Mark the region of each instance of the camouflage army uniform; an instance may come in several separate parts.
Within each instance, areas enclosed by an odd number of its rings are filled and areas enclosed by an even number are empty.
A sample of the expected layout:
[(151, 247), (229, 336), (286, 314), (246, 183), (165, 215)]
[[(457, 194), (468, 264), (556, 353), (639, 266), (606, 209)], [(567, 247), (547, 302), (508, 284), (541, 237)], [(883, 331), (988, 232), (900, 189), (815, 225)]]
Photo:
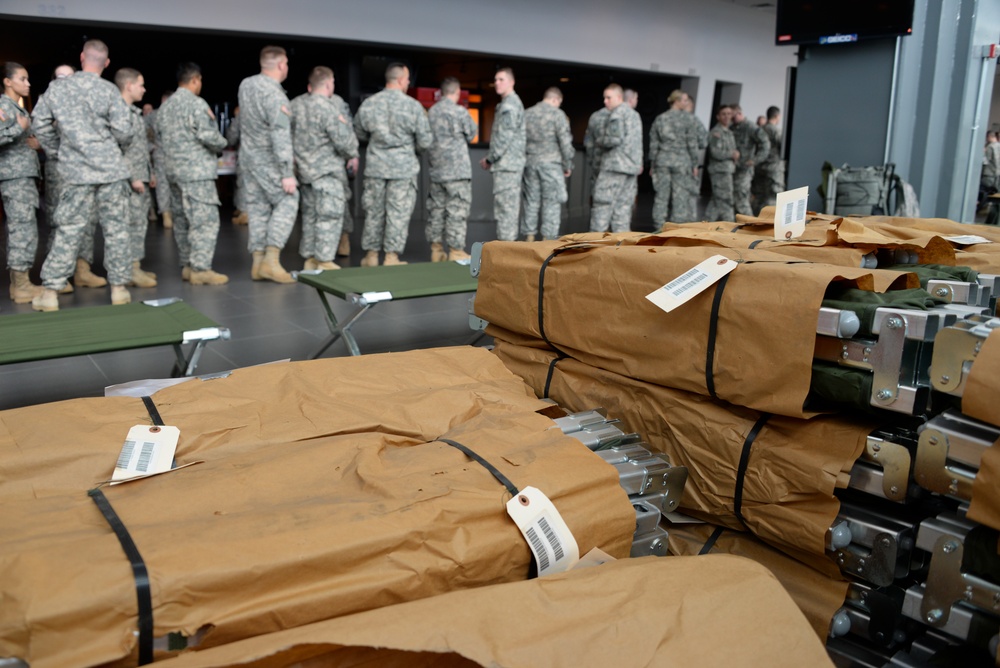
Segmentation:
[(142, 194), (130, 189), (129, 207), (130, 211), (129, 226), (131, 257), (132, 262), (144, 260), (146, 234), (149, 221), (148, 217), (151, 204), (149, 185), (151, 173), (150, 153), (147, 138), (147, 128), (139, 108), (129, 105), (132, 116), (132, 137), (124, 154), (129, 173), (129, 182), (141, 181), (145, 185)]
[(81, 71), (69, 77), (51, 82), (46, 92), (46, 104), (37, 106), (34, 111), (33, 129), (43, 146), (58, 143), (59, 175), (63, 185), (55, 215), (56, 237), (41, 272), (43, 284), (47, 289), (60, 290), (73, 273), (82, 237), (96, 207), (105, 242), (104, 263), (111, 286), (123, 286), (131, 280), (132, 266), (128, 225), (128, 171), (122, 151), (131, 137), (132, 116), (117, 87), (97, 74)]
[(692, 184), (694, 180), (693, 171), (699, 159), (698, 138), (688, 112), (678, 109), (671, 109), (661, 114), (656, 118), (650, 131), (649, 155), (653, 186), (656, 193), (653, 208), (653, 221), (657, 229), (666, 221), (678, 223), (692, 222), (697, 214), (692, 208)]
[(769, 153), (769, 142), (764, 130), (748, 119), (744, 119), (741, 123), (734, 122), (730, 127), (736, 142), (736, 147), (740, 154), (733, 177), (734, 207), (736, 213), (751, 216), (753, 212), (750, 203), (750, 193), (756, 164), (766, 158)]
[(518, 221), (521, 201), (521, 183), (525, 162), (525, 149), (526, 137), (523, 105), (516, 92), (512, 91), (497, 105), (492, 126), (489, 152), (486, 159), (493, 174), (494, 215), (497, 225), (497, 236), (499, 240), (512, 241), (517, 239), (518, 231)]
[(144, 117), (147, 128), (151, 133), (152, 168), (156, 176), (157, 186), (155, 190), (157, 213), (162, 214), (171, 210), (170, 203), (170, 186), (166, 171), (166, 161), (163, 151), (159, 134), (156, 130), (156, 121), (158, 110), (154, 109), (151, 113)]
[(415, 152), (429, 150), (434, 140), (426, 113), (421, 104), (398, 89), (384, 89), (363, 102), (353, 123), (359, 141), (368, 141), (362, 196), (362, 204), (365, 214), (365, 224), (362, 237), (363, 250), (402, 253), (405, 247), (410, 219), (416, 202), (417, 182), (420, 166)]
[[(342, 232), (349, 234), (354, 232), (354, 225), (353, 206), (350, 201), (353, 199), (353, 182), (355, 174), (349, 174), (348, 179), (345, 183), (345, 201), (344, 216), (342, 228)], [(353, 116), (349, 106), (340, 96), (335, 93), (331, 99), (337, 106), (340, 113), (353, 128)]]
[(732, 132), (725, 126), (717, 123), (710, 132), (708, 150), (708, 166), (707, 170), (711, 180), (712, 196), (706, 211), (706, 218), (710, 221), (735, 221), (735, 214), (733, 196), (733, 175), (735, 171), (735, 164), (731, 154), (736, 148), (735, 139)]
[[(703, 157), (701, 152), (706, 150), (708, 146), (708, 140), (709, 134), (707, 129), (698, 117), (689, 111), (689, 121), (697, 137), (697, 144), (699, 151), (699, 158)], [(699, 171), (698, 175), (692, 177), (691, 181), (690, 204), (693, 215), (693, 219), (697, 219), (698, 203), (701, 196), (702, 173)], [(705, 160), (695, 161), (699, 167), (707, 161), (707, 155)]]
[(427, 241), (431, 243), (446, 243), (450, 249), (464, 250), (472, 193), (471, 181), (472, 175), (468, 144), (476, 135), (477, 127), (467, 109), (447, 98), (443, 98), (429, 110), (429, 121), (434, 137), (434, 142), (429, 153), (429, 165), (430, 187), (427, 203), (428, 220), (425, 230)]
[[(235, 183), (233, 197), (234, 208), (240, 211), (245, 211), (245, 188), (243, 170), (239, 160), (236, 160), (236, 168)], [(240, 142), (240, 117), (237, 115), (232, 117), (225, 133), (228, 147), (234, 149), (238, 149)]]
[(590, 178), (589, 185), (592, 196), (597, 176), (600, 170), (602, 150), (597, 143), (597, 137), (603, 134), (609, 111), (603, 107), (591, 115), (589, 119), (583, 142), (586, 156), (586, 162), (589, 168)]
[(525, 111), (526, 141), (526, 163), (522, 183), (524, 216), (521, 233), (535, 235), (539, 232), (539, 213), (541, 213), (541, 236), (545, 239), (554, 239), (560, 236), (561, 205), (568, 200), (565, 172), (570, 171), (575, 154), (568, 117), (561, 109), (542, 101)]
[(220, 132), (205, 99), (180, 86), (176, 91), (159, 109), (156, 125), (166, 163), (166, 171), (171, 191), (171, 208), (180, 266), (189, 266), (192, 272), (203, 272), (211, 269), (220, 225), (219, 210), (220, 202), (216, 186), (218, 156), (229, 143)]
[(263, 73), (244, 79), (240, 84), (238, 98), (241, 114), (239, 161), (243, 164), (246, 205), (249, 218), (249, 238), (248, 247), (251, 252), (264, 251), (266, 247), (284, 248), (292, 229), (298, 209), (298, 193), (288, 194), (282, 189), (281, 180), (294, 176), (290, 102), (280, 84)]
[(628, 231), (630, 227), (632, 208), (637, 192), (637, 175), (642, 171), (643, 157), (642, 123), (639, 115), (626, 103), (622, 103), (609, 113), (603, 134), (597, 138), (597, 144), (603, 151), (600, 170), (594, 189), (590, 229), (597, 232), (607, 231), (610, 225), (612, 232)]
[(39, 163), (37, 152), (28, 145), (29, 131), (22, 128), (17, 121), (18, 117), (28, 118), (27, 112), (3, 93), (0, 97), (0, 192), (7, 221), (8, 238), (7, 249), (7, 269), (21, 272), (29, 270), (34, 264), (38, 240), (36, 212), (39, 202), (37, 183), (39, 175)]
[(319, 262), (334, 262), (342, 230), (343, 216), (346, 207), (345, 186), (347, 182), (345, 161), (358, 156), (358, 142), (351, 124), (341, 115), (335, 102), (323, 95), (306, 93), (291, 101), (293, 143), (297, 174), (301, 187), (302, 233), (299, 252), (303, 258), (313, 258)]
[(767, 157), (757, 164), (755, 171), (752, 190), (754, 197), (755, 213), (765, 206), (775, 205), (776, 201), (776, 195), (784, 190), (784, 166), (781, 158), (782, 148), (782, 131), (776, 124), (767, 123), (762, 127), (769, 139), (769, 151)]

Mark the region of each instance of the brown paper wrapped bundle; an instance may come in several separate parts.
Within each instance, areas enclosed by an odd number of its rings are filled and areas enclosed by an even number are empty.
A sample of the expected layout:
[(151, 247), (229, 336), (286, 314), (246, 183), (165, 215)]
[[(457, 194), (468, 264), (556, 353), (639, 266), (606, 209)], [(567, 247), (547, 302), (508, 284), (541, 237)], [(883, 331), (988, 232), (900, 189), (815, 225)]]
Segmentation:
[[(611, 243), (568, 246), (564, 241), (535, 243), (491, 242), (484, 245), (475, 314), (490, 322), (487, 332), (496, 337), (538, 347), (555, 347), (587, 364), (644, 381), (701, 394), (712, 394), (731, 403), (783, 415), (802, 417), (809, 414), (802, 408), (810, 389), (817, 320), (824, 294), (833, 282), (870, 291), (876, 287), (872, 270), (788, 261), (787, 257), (763, 251), (722, 249), (718, 247), (670, 248)], [(715, 254), (743, 261), (726, 279), (724, 290), (718, 283), (667, 314), (644, 297)], [(546, 264), (543, 290), (540, 295), (540, 268), (556, 250), (563, 249)], [(898, 274), (899, 287), (911, 287), (911, 274)], [(717, 293), (720, 297), (717, 309), (712, 307)]]
[[(289, 419), (291, 439), (278, 440), (283, 425), (266, 420), (245, 426), (247, 435), (273, 431), (275, 437), (256, 447), (207, 448), (197, 452), (203, 463), (148, 479), (102, 489), (141, 553), (151, 580), (153, 636), (177, 632), (191, 638), (204, 631), (200, 647), (209, 647), (360, 611), (472, 587), (526, 579), (532, 560), (524, 538), (506, 513), (507, 489), (482, 465), (446, 443), (399, 432), (420, 432), (416, 426), (394, 432), (384, 424), (366, 431), (301, 437), (303, 426)], [(98, 665), (136, 656), (137, 594), (130, 563), (104, 517), (85, 492), (5, 500), (0, 526), (0, 656), (24, 658), (32, 667)], [(518, 487), (535, 486), (551, 498), (577, 540), (582, 555), (595, 546), (618, 558), (629, 555), (635, 515), (614, 470), (575, 440), (563, 435), (546, 417), (516, 406), (525, 393), (521, 384), (509, 405), (495, 388), (486, 389), (475, 410), (440, 402), (433, 409), (446, 429), (432, 438), (453, 438), (490, 463)], [(61, 443), (86, 440), (87, 423), (65, 423), (61, 404), (52, 404), (48, 420), (68, 425)], [(204, 409), (227, 425), (222, 404), (205, 401)], [(245, 414), (271, 417), (266, 399)], [(296, 386), (288, 376), (277, 392)], [(254, 404), (249, 388), (243, 401)], [(418, 425), (423, 416), (409, 416)]]
[[(720, 554), (700, 558), (630, 559), (528, 581), (450, 593), (434, 598), (375, 610), (182, 656), (162, 663), (164, 668), (216, 668), (246, 664), (259, 668), (376, 665), (386, 668), (425, 666), (502, 666), (513, 668), (604, 666), (739, 666), (768, 668), (833, 667), (821, 643), (809, 633), (809, 625), (770, 572), (749, 560)], [(766, 618), (767, 624), (750, 622)]]
[[(827, 534), (841, 507), (833, 491), (847, 486), (849, 472), (864, 448), (868, 434), (879, 424), (824, 415), (808, 420), (774, 416), (763, 419), (759, 412), (719, 402), (703, 396), (658, 386), (587, 365), (570, 357), (556, 361), (556, 355), (548, 351), (517, 346), (498, 339), (495, 352), (512, 371), (523, 378), (541, 396), (546, 396), (572, 412), (600, 407), (621, 420), (626, 430), (639, 433), (652, 448), (668, 455), (673, 465), (688, 467), (689, 475), (679, 509), (702, 520), (737, 530), (749, 530), (772, 545), (831, 576), (839, 570), (824, 554)], [(741, 458), (750, 439), (749, 454), (741, 477)]]
[[(967, 515), (972, 520), (988, 526), (994, 529), (1000, 530), (1000, 440), (983, 452), (979, 470), (973, 482), (972, 498)], [(1000, 544), (998, 544), (998, 553), (1000, 553)]]
[(704, 555), (723, 554), (735, 555), (755, 561), (769, 570), (779, 581), (798, 606), (809, 622), (820, 640), (826, 642), (833, 617), (843, 605), (847, 594), (849, 583), (838, 574), (831, 576), (820, 572), (791, 558), (747, 533), (730, 531), (707, 523), (681, 523), (664, 521), (663, 526), (668, 532), (669, 554), (687, 556), (701, 554), (715, 533), (720, 531)]
[(886, 235), (908, 240), (919, 238), (929, 233), (944, 237), (974, 235), (988, 239), (991, 243), (969, 244), (957, 244), (955, 264), (959, 266), (968, 266), (980, 272), (993, 274), (1000, 273), (1000, 228), (985, 225), (960, 223), (946, 219), (929, 218), (921, 219), (880, 216), (862, 218), (865, 224)]
[(1000, 427), (1000, 335), (992, 333), (983, 343), (969, 373), (962, 399), (962, 412), (971, 417)]
[[(232, 371), (228, 377), (203, 381), (196, 379), (156, 392), (152, 399), (164, 423), (181, 429), (176, 457), (179, 464), (206, 458), (216, 451), (237, 452), (330, 435), (383, 431), (425, 441), (432, 440), (477, 413), (486, 405), (506, 404), (513, 410), (531, 412), (546, 406), (484, 348), (451, 348), (268, 365)], [(17, 498), (35, 498), (68, 492), (79, 494), (109, 478), (130, 426), (150, 423), (150, 413), (139, 398), (114, 397), (73, 400), (0, 412), (0, 502)], [(67, 427), (72, 425), (72, 437), (67, 441)]]

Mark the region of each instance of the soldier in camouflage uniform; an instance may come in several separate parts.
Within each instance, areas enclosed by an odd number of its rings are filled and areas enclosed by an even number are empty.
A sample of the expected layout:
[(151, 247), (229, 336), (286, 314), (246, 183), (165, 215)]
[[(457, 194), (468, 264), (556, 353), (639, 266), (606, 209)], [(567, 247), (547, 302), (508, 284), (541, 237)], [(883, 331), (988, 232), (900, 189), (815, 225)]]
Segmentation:
[[(237, 159), (233, 199), (234, 209), (231, 223), (238, 225), (248, 225), (248, 214), (246, 213), (244, 176), (242, 166)], [(240, 143), (240, 109), (237, 105), (234, 110), (234, 114), (225, 132), (228, 147), (237, 151)]]
[(750, 202), (750, 193), (756, 164), (762, 160), (766, 159), (770, 150), (769, 141), (763, 129), (745, 117), (740, 105), (733, 105), (733, 122), (730, 128), (734, 136), (737, 149), (740, 153), (733, 179), (734, 199), (734, 207), (737, 214), (752, 215), (753, 211)]
[(539, 230), (539, 213), (541, 213), (541, 237), (547, 241), (560, 236), (561, 205), (569, 200), (565, 179), (571, 175), (573, 159), (575, 155), (568, 117), (560, 108), (564, 96), (558, 88), (553, 87), (546, 90), (542, 101), (525, 111), (526, 141), (526, 162), (522, 185), (524, 212), (522, 230), (528, 241), (533, 241)]
[(782, 160), (782, 133), (780, 125), (780, 111), (778, 107), (772, 106), (767, 109), (767, 120), (762, 129), (767, 135), (770, 149), (767, 156), (756, 165), (753, 185), (754, 205), (755, 213), (759, 213), (760, 209), (766, 206), (770, 206), (776, 204), (776, 195), (784, 190), (784, 166)]
[(346, 206), (345, 187), (347, 180), (346, 164), (358, 158), (358, 142), (352, 126), (332, 100), (334, 85), (334, 72), (329, 68), (320, 66), (313, 69), (309, 76), (308, 92), (291, 101), (293, 145), (297, 172), (301, 190), (302, 233), (299, 253), (305, 260), (304, 269), (332, 270), (341, 268), (334, 261), (342, 231), (343, 217)]
[(81, 56), (82, 70), (67, 78), (52, 82), (46, 92), (47, 105), (36, 107), (33, 119), (33, 129), (43, 146), (58, 143), (60, 176), (64, 186), (55, 214), (57, 230), (55, 240), (40, 273), (45, 291), (31, 302), (34, 310), (51, 311), (58, 310), (57, 291), (63, 288), (73, 271), (82, 235), (96, 206), (105, 241), (104, 261), (110, 283), (112, 304), (126, 304), (132, 300), (126, 286), (131, 277), (131, 258), (128, 225), (128, 170), (122, 152), (131, 138), (132, 116), (119, 91), (112, 83), (100, 78), (109, 63), (107, 46), (97, 39), (85, 43)]
[[(156, 130), (156, 119), (159, 109), (154, 109), (144, 117), (148, 129), (152, 130), (152, 164), (157, 184), (154, 188), (156, 201), (156, 209), (162, 218), (164, 228), (168, 229), (173, 227), (170, 197), (170, 186), (166, 171), (166, 159), (163, 153), (160, 138)], [(165, 104), (173, 93), (169, 92), (162, 94), (160, 108)]]
[(288, 57), (282, 47), (267, 46), (262, 49), (260, 57), (261, 73), (244, 79), (239, 87), (238, 100), (241, 111), (241, 131), (239, 159), (244, 171), (245, 198), (249, 219), (249, 246), (253, 259), (251, 274), (253, 280), (266, 279), (281, 283), (294, 283), (295, 279), (280, 265), (280, 253), (289, 238), (298, 210), (298, 195), (297, 182), (294, 176), (290, 102), (281, 86), (288, 73)]
[(698, 138), (695, 127), (691, 122), (691, 115), (686, 110), (688, 95), (682, 91), (674, 90), (668, 99), (671, 108), (656, 118), (650, 131), (650, 161), (653, 186), (656, 193), (653, 208), (653, 222), (657, 229), (666, 221), (678, 223), (692, 222), (697, 214), (692, 208), (692, 184), (696, 178), (699, 157)]
[(604, 90), (605, 107), (610, 111), (603, 133), (597, 137), (597, 144), (603, 151), (600, 170), (594, 190), (590, 229), (595, 232), (607, 231), (610, 225), (612, 232), (628, 231), (630, 227), (632, 207), (637, 193), (637, 177), (642, 171), (643, 157), (642, 124), (638, 113), (623, 101), (623, 90), (618, 84), (612, 84)]
[(228, 276), (212, 271), (212, 265), (220, 223), (219, 212), (220, 202), (216, 185), (219, 155), (228, 143), (219, 130), (214, 114), (200, 94), (203, 83), (200, 67), (193, 63), (185, 63), (178, 68), (178, 89), (159, 110), (156, 123), (166, 161), (166, 170), (170, 185), (172, 214), (182, 276), (194, 285), (220, 285), (228, 282)]
[(607, 108), (603, 107), (589, 116), (588, 125), (584, 137), (583, 143), (590, 175), (589, 188), (592, 197), (595, 183), (599, 172), (602, 152), (596, 141), (597, 137), (603, 134), (604, 128), (609, 112)]
[[(348, 179), (344, 182), (345, 204), (341, 238), (337, 251), (337, 255), (344, 256), (350, 256), (350, 234), (354, 232), (354, 220), (351, 201), (353, 197), (353, 187), (352, 182), (358, 171), (359, 160), (356, 158), (348, 162), (347, 167)], [(341, 116), (353, 127), (353, 116), (349, 106), (343, 98), (334, 93), (330, 99), (337, 107)]]
[(488, 155), (480, 161), (480, 167), (493, 172), (494, 215), (497, 226), (497, 236), (499, 240), (512, 241), (517, 239), (519, 214), (521, 201), (521, 184), (525, 161), (525, 150), (526, 136), (523, 104), (514, 90), (515, 80), (511, 68), (501, 68), (495, 75), (494, 81), (496, 93), (502, 98), (495, 111), (492, 128)]
[(145, 93), (144, 78), (138, 71), (131, 68), (123, 68), (116, 72), (115, 81), (132, 115), (132, 136), (125, 153), (125, 159), (129, 171), (130, 193), (129, 208), (130, 212), (129, 227), (132, 267), (131, 284), (140, 287), (153, 287), (157, 285), (155, 275), (141, 269), (141, 262), (145, 255), (145, 245), (151, 202), (149, 187), (155, 184), (155, 179), (151, 179), (151, 166), (146, 127), (141, 111), (135, 104), (141, 101)]
[[(430, 188), (427, 201), (428, 218), (425, 234), (431, 246), (431, 262), (465, 259), (470, 256), (464, 251), (472, 193), (471, 179), (472, 175), (468, 144), (475, 137), (478, 128), (466, 108), (459, 105), (461, 90), (459, 80), (450, 76), (441, 82), (440, 99), (430, 110), (428, 116), (434, 139), (429, 155)], [(449, 253), (444, 252), (443, 241), (447, 242)]]
[(717, 123), (710, 131), (708, 151), (708, 171), (712, 187), (712, 196), (706, 211), (706, 218), (710, 221), (731, 221), (736, 220), (733, 199), (733, 177), (740, 154), (736, 147), (735, 138), (729, 128), (732, 121), (733, 113), (731, 106), (723, 105), (717, 114)]
[(362, 198), (366, 218), (361, 243), (366, 253), (361, 266), (379, 266), (379, 251), (385, 249), (385, 265), (405, 264), (399, 258), (405, 247), (410, 219), (416, 202), (417, 182), (420, 166), (415, 152), (429, 150), (434, 140), (426, 113), (420, 103), (405, 94), (410, 82), (408, 67), (394, 62), (386, 69), (384, 89), (363, 102), (353, 122), (359, 141), (368, 141)]
[(694, 173), (694, 177), (690, 183), (691, 189), (690, 196), (691, 200), (690, 209), (693, 213), (694, 219), (697, 219), (698, 202), (701, 194), (702, 174), (702, 167), (706, 162), (704, 152), (707, 148), (708, 144), (708, 130), (698, 117), (694, 113), (694, 101), (689, 94), (686, 98), (686, 110), (689, 115), (689, 121), (697, 137), (697, 143), (699, 151), (699, 159), (696, 163), (696, 169)]
[(30, 134), (30, 117), (17, 100), (29, 98), (30, 85), (26, 69), (15, 62), (6, 62), (3, 71), (4, 94), (0, 98), (0, 192), (7, 221), (8, 239), (7, 265), (11, 276), (10, 297), (16, 303), (28, 303), (40, 293), (40, 287), (32, 284), (27, 274), (34, 263), (38, 240), (36, 212), (39, 202), (37, 182), (39, 176), (38, 143)]

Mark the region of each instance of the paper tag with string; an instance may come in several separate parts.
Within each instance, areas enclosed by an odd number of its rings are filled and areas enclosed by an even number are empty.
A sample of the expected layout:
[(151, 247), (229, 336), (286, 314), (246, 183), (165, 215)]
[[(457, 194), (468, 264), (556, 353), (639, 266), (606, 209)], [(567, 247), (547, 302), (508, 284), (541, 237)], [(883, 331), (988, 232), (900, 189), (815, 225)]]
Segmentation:
[(650, 294), (646, 295), (647, 299), (667, 313), (682, 305), (714, 284), (737, 267), (739, 263), (722, 255), (714, 255)]
[(539, 576), (562, 572), (571, 569), (579, 559), (579, 548), (577, 542), (552, 502), (539, 489), (528, 486), (507, 502), (507, 511), (522, 533), (534, 557)]
[(117, 461), (111, 484), (116, 484), (130, 480), (154, 475), (171, 470), (179, 435), (179, 428), (171, 426), (136, 425), (130, 429)]
[(802, 187), (797, 189), (782, 192), (777, 195), (776, 202), (774, 230), (774, 238), (779, 241), (795, 239), (801, 236), (805, 230), (809, 187)]

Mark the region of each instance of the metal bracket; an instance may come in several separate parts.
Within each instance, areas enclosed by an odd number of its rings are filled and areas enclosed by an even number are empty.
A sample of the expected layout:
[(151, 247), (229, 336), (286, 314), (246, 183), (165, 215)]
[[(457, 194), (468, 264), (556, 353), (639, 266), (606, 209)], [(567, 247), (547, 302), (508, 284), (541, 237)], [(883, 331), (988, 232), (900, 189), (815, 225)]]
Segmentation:
[(1000, 437), (1000, 429), (979, 422), (950, 410), (937, 416), (923, 425), (920, 430), (914, 473), (916, 483), (931, 491), (965, 500), (971, 500), (973, 482), (978, 471), (983, 451), (993, 445)]
[(482, 259), (482, 254), (483, 242), (474, 242), (471, 249), (470, 268), (470, 273), (472, 277), (478, 277), (480, 274)]
[(926, 290), (936, 297), (946, 300), (950, 303), (978, 306), (984, 306), (988, 304), (990, 293), (989, 289), (977, 283), (971, 283), (959, 281), (930, 279), (928, 283)]
[(469, 298), (467, 311), (469, 319), (469, 328), (475, 331), (484, 331), (489, 326), (489, 322), (479, 317), (475, 313), (475, 295)]
[(909, 556), (914, 544), (912, 536), (913, 527), (908, 523), (869, 511), (853, 504), (843, 502), (836, 522), (846, 522), (850, 530), (851, 543), (830, 553), (843, 572), (851, 574), (879, 586), (888, 586), (898, 577), (905, 575), (908, 571)]
[(922, 621), (940, 629), (948, 624), (955, 603), (963, 601), (971, 605), (996, 614), (1000, 613), (1000, 587), (983, 579), (961, 571), (964, 551), (963, 540), (956, 536), (940, 535), (935, 542), (923, 598), (920, 609)]
[(852, 468), (849, 486), (902, 504), (906, 499), (912, 459), (909, 449), (902, 445), (870, 435), (866, 440), (865, 450)]

